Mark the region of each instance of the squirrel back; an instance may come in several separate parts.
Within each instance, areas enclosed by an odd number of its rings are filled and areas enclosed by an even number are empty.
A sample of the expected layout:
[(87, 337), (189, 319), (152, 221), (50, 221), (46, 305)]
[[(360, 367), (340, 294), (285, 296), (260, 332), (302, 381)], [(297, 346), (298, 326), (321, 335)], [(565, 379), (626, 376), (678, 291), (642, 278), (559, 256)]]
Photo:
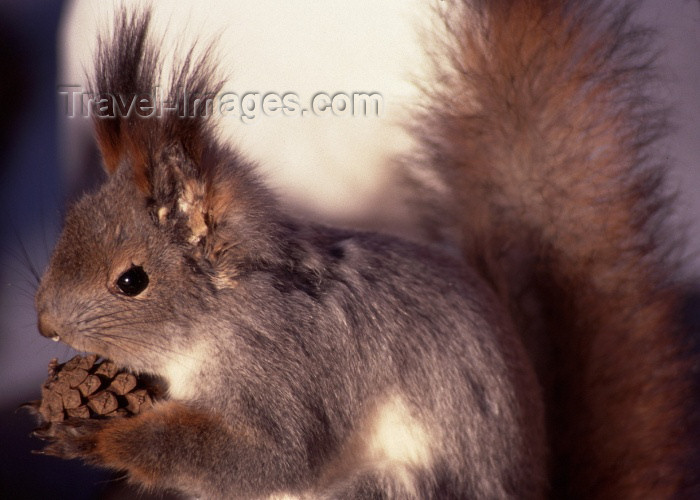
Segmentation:
[(693, 395), (680, 318), (681, 288), (675, 282), (679, 241), (663, 226), (671, 203), (663, 182), (665, 168), (652, 149), (667, 129), (666, 114), (651, 97), (656, 49), (648, 29), (634, 24), (632, 2), (521, 0), (474, 1), (445, 9), (443, 52), (450, 64), (436, 63), (438, 86), (428, 88), (428, 102), (414, 130), (422, 142), (420, 169), (438, 178), (443, 186), (427, 214), (430, 229), (449, 219), (467, 261), (491, 284), (507, 307), (527, 345), (544, 388), (550, 448), (551, 487), (558, 497), (668, 498), (690, 487), (692, 442), (689, 425)]

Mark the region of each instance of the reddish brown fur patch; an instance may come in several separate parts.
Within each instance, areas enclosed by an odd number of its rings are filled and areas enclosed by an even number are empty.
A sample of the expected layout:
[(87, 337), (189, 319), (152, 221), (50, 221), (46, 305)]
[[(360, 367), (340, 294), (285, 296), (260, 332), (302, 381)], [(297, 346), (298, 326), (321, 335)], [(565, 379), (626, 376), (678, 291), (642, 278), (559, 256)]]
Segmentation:
[(97, 143), (101, 153), (106, 171), (111, 175), (117, 168), (122, 155), (122, 150), (119, 136), (115, 134), (112, 126), (103, 122), (103, 119), (95, 119), (95, 132)]
[(163, 442), (157, 442), (167, 435), (172, 436), (201, 433), (223, 433), (227, 427), (220, 419), (191, 409), (177, 402), (164, 402), (152, 410), (130, 418), (115, 418), (102, 428), (97, 435), (95, 452), (103, 465), (115, 469), (128, 471), (132, 479), (149, 488), (162, 484), (163, 476), (171, 473), (167, 463), (148, 459), (152, 455), (142, 449), (152, 444), (163, 446)]

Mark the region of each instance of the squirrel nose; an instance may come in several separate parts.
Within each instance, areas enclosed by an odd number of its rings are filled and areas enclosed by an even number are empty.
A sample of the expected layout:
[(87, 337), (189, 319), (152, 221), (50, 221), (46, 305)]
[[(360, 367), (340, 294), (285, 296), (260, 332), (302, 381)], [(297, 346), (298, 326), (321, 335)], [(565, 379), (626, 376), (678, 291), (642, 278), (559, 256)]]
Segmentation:
[(60, 337), (55, 321), (45, 312), (40, 312), (38, 316), (38, 327), (39, 331), (42, 335), (55, 341), (59, 341)]

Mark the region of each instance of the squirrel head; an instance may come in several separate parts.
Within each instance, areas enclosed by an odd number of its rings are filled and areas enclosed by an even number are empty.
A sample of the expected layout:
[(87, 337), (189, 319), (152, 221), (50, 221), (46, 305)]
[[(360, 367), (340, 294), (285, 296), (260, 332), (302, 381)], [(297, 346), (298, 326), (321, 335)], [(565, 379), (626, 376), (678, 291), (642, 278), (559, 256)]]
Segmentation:
[(190, 53), (171, 78), (170, 104), (175, 104), (175, 111), (157, 108), (158, 116), (144, 117), (135, 113), (121, 114), (118, 99), (125, 103), (155, 88), (161, 72), (155, 49), (147, 41), (148, 14), (129, 16), (123, 13), (110, 42), (100, 41), (92, 95), (109, 96), (95, 104), (107, 107), (94, 119), (96, 135), (109, 178), (97, 192), (85, 196), (68, 211), (64, 227), (36, 295), (39, 329), (44, 336), (63, 341), (79, 350), (93, 352), (139, 371), (155, 373), (189, 342), (192, 332), (207, 313), (221, 307), (220, 295), (226, 290), (235, 289), (238, 277), (247, 270), (279, 258), (274, 202), (243, 159), (217, 142), (206, 113), (198, 113), (196, 99), (217, 94), (221, 85), (214, 83), (208, 50), (198, 60)]

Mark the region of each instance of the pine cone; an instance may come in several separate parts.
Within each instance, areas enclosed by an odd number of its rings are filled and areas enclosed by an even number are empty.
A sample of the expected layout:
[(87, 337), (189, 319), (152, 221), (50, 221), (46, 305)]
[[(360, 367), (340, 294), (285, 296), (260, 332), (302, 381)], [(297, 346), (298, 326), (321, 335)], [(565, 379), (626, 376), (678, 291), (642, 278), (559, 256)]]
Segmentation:
[(138, 414), (151, 408), (154, 400), (159, 398), (163, 393), (163, 388), (157, 381), (148, 377), (137, 377), (130, 373), (118, 370), (117, 366), (111, 361), (98, 359), (98, 355), (77, 356), (60, 365), (55, 357), (49, 364), (47, 380), (42, 387), (42, 399), (23, 405), (39, 415), (40, 425), (51, 422), (60, 422), (67, 418), (129, 417)]

